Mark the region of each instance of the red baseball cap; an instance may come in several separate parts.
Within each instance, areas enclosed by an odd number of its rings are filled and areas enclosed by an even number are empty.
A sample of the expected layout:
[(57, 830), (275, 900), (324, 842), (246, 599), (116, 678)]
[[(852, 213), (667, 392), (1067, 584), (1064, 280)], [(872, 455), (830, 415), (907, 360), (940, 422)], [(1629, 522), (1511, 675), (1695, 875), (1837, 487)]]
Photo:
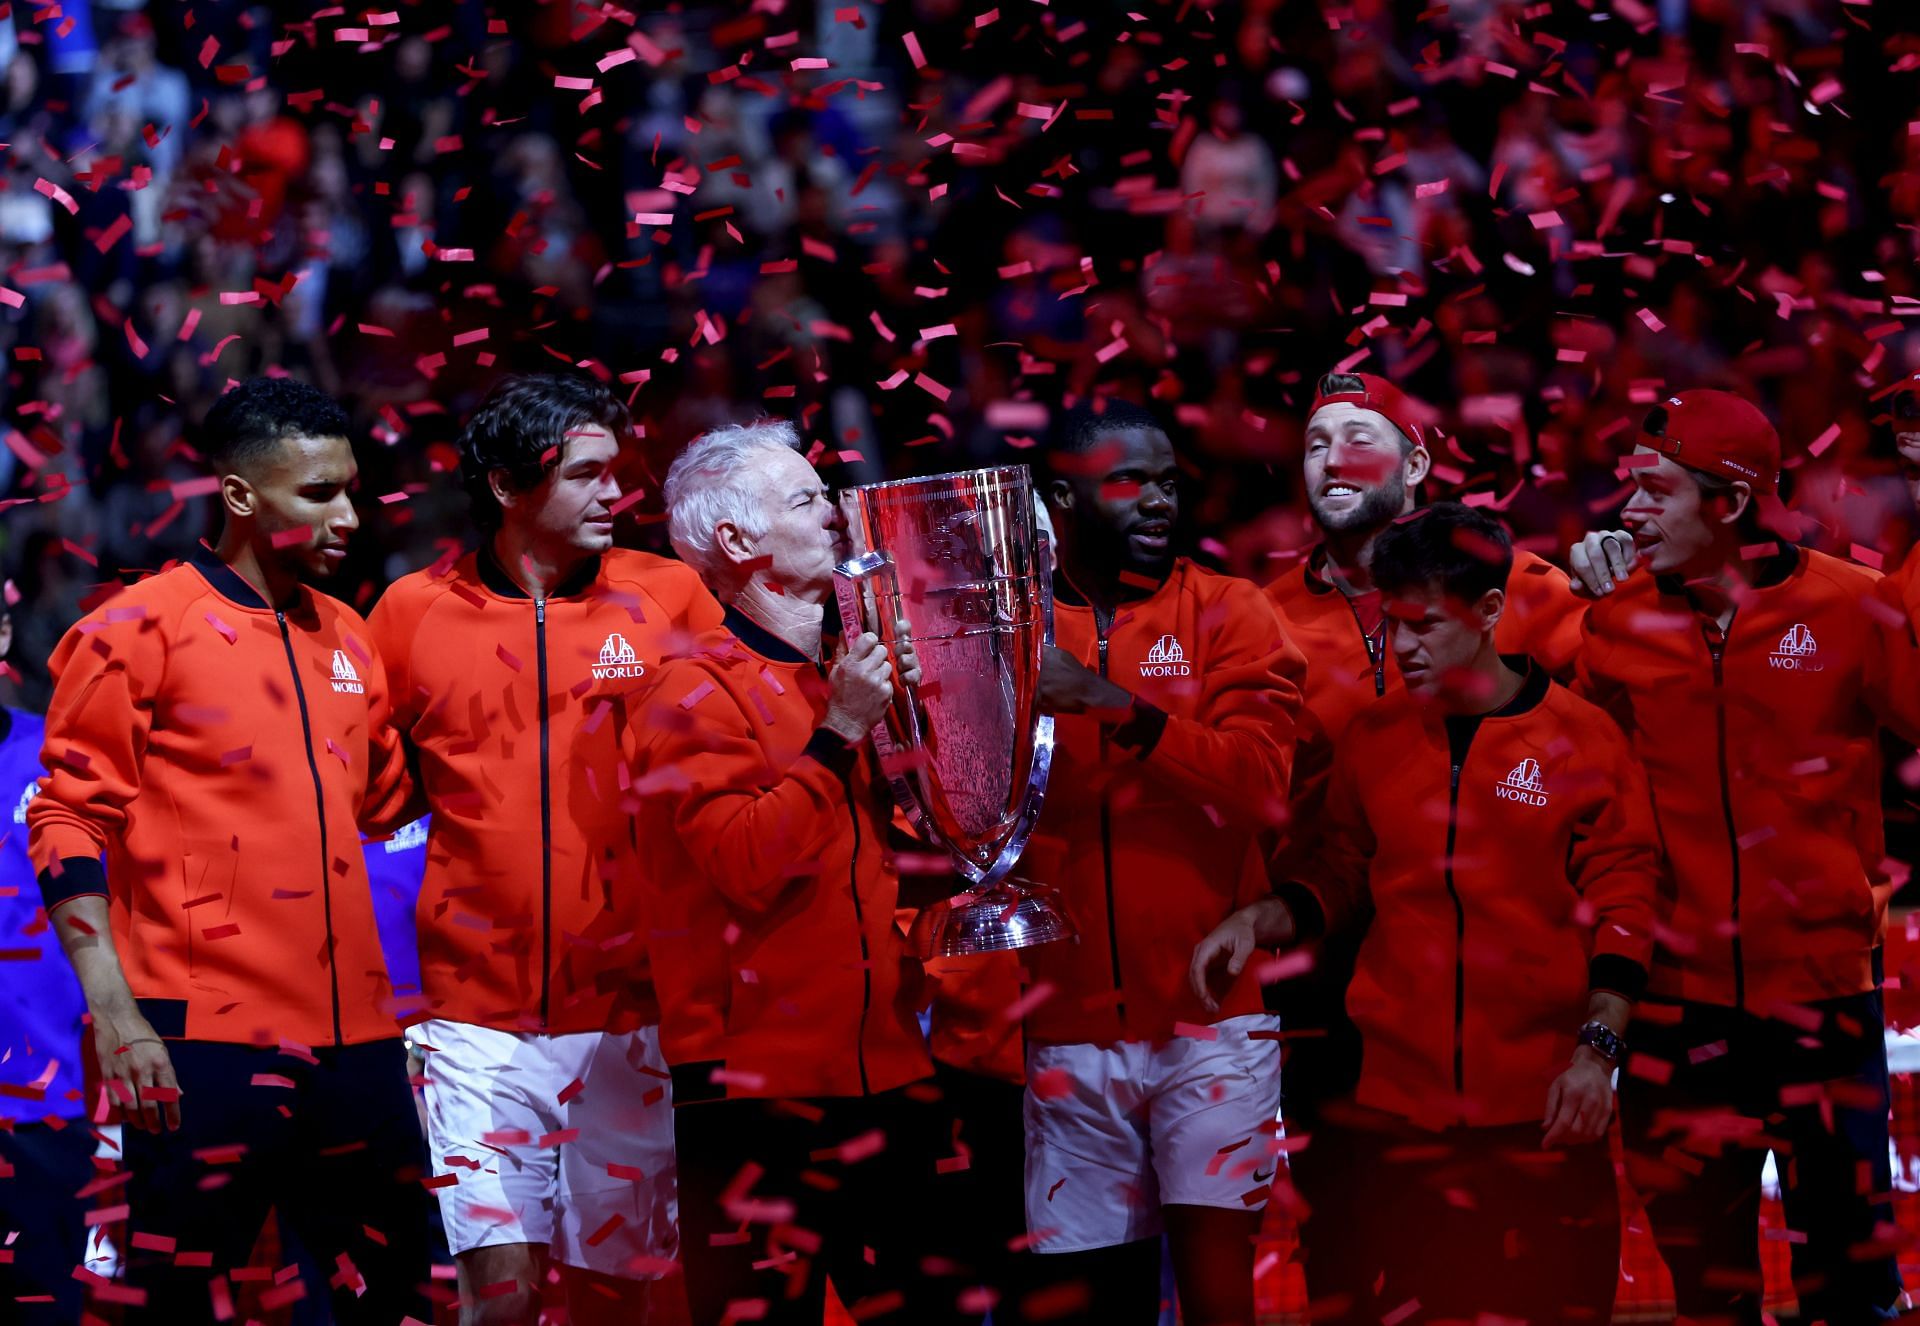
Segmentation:
[(1638, 442), (1690, 468), (1729, 479), (1746, 482), (1757, 496), (1777, 493), (1781, 461), (1781, 444), (1776, 430), (1764, 414), (1744, 397), (1730, 392), (1708, 389), (1693, 389), (1665, 396), (1647, 415)]
[[(1417, 447), (1428, 448), (1428, 432), (1437, 414), (1431, 407), (1407, 394), (1386, 379), (1374, 375), (1337, 373), (1324, 375), (1316, 386), (1316, 394), (1309, 412), (1309, 419), (1325, 405), (1346, 403), (1380, 413)], [(1344, 386), (1340, 379), (1358, 380), (1363, 390), (1329, 390), (1332, 385)]]

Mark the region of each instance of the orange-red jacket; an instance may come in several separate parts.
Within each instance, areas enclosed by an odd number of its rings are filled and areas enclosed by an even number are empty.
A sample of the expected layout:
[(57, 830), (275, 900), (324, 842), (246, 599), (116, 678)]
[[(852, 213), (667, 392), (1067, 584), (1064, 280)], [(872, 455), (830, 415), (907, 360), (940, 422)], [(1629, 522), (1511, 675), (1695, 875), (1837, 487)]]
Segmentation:
[(1526, 684), (1504, 708), (1478, 718), (1448, 718), (1403, 691), (1370, 707), (1348, 726), (1334, 760), (1321, 850), (1306, 879), (1332, 931), (1372, 911), (1346, 1001), (1365, 1048), (1357, 1101), (1435, 1128), (1508, 1124), (1542, 1117), (1549, 1085), (1567, 1066), (1594, 987), (1635, 997), (1646, 982), (1659, 872), (1658, 846), (1646, 785), (1624, 736), (1605, 713), (1550, 681), (1539, 667), (1515, 655), (1508, 662), (1527, 669)]
[(951, 958), (933, 958), (925, 964), (929, 984), (930, 1048), (933, 1058), (948, 1066), (1019, 1085), (1025, 1081), (1023, 1025), (1016, 1015), (1028, 981), (1025, 960), (1021, 951), (1005, 951)]
[(360, 832), (387, 833), (417, 814), (398, 736), (389, 722), (385, 676), (364, 621), (342, 602), (304, 588), (278, 611), (228, 566), (203, 548), (190, 563), (177, 564), (116, 595), (66, 632), (49, 663), (55, 682), (42, 761), (48, 772), (28, 810), (30, 849), (50, 912), (72, 896), (106, 895), (120, 962), (143, 1014), (162, 1038), (247, 1043), (347, 1044), (398, 1035), (360, 843)]
[[(1302, 695), (1315, 739), (1335, 744), (1352, 718), (1384, 695), (1404, 689), (1383, 635), (1377, 648), (1369, 641), (1348, 599), (1323, 575), (1324, 551), (1318, 549), (1264, 588), (1290, 638), (1309, 663)], [(1535, 555), (1516, 549), (1507, 589), (1507, 605), (1495, 637), (1501, 652), (1528, 655), (1557, 677), (1571, 676), (1586, 601), (1575, 596), (1565, 573)]]
[(931, 1064), (917, 1019), (922, 976), (894, 922), (899, 883), (886, 842), (893, 806), (867, 744), (853, 749), (822, 727), (830, 690), (821, 667), (735, 609), (722, 627), (703, 637), (691, 655), (664, 663), (647, 695), (640, 736), (646, 771), (640, 780), (642, 861), (654, 979), (661, 1004), (661, 1048), (673, 1072), (675, 1105), (724, 1097), (852, 1096), (885, 1091), (931, 1075)]
[(1164, 583), (1121, 605), (1110, 622), (1100, 617), (1063, 577), (1056, 577), (1055, 634), (1059, 646), (1136, 696), (1132, 715), (1117, 726), (1090, 715), (1058, 715), (1048, 797), (1021, 864), (1021, 874), (1060, 889), (1079, 936), (1025, 951), (1032, 977), (1053, 989), (1028, 1015), (1027, 1034), (1037, 1042), (1066, 1043), (1161, 1039), (1176, 1034), (1176, 1024), (1203, 1024), (1262, 1009), (1257, 980), (1250, 965), (1223, 1000), (1219, 1014), (1208, 1014), (1187, 986), (1192, 948), (1237, 906), (1268, 891), (1258, 836), (1283, 822), (1304, 663), (1255, 585), (1180, 560)]
[(630, 1029), (656, 1021), (632, 859), (636, 850), (628, 743), (649, 670), (720, 619), (720, 610), (690, 567), (645, 553), (616, 549), (592, 561), (542, 601), (529, 597), (483, 548), (450, 566), (407, 575), (385, 591), (370, 622), (389, 674), (398, 724), (411, 742), (433, 820), (417, 913), (424, 1015), (504, 1029), (553, 1033)]
[(1910, 741), (1920, 734), (1920, 686), (1911, 631), (1872, 571), (1820, 553), (1798, 550), (1756, 566), (1758, 585), (1739, 607), (1723, 639), (1678, 583), (1636, 574), (1590, 608), (1579, 666), (1579, 687), (1622, 722), (1648, 775), (1669, 868), (1671, 921), (1657, 952), (1650, 989), (1656, 994), (1759, 1011), (1873, 989), (1871, 960), (1889, 892), (1879, 794), (1878, 728), (1890, 725)]
[[(1318, 548), (1265, 589), (1287, 632), (1307, 661), (1301, 731), (1295, 758), (1289, 832), (1274, 841), (1273, 878), (1282, 881), (1309, 866), (1316, 851), (1328, 774), (1340, 738), (1353, 719), (1380, 699), (1405, 693), (1382, 623), (1370, 640), (1351, 601), (1325, 576), (1325, 549)], [(1532, 657), (1558, 678), (1570, 678), (1586, 601), (1574, 595), (1566, 574), (1535, 555), (1516, 549), (1507, 587), (1507, 603), (1495, 639), (1502, 652)], [(1268, 988), (1269, 1005), (1280, 1009), (1294, 1033), (1313, 1037), (1318, 1026), (1337, 1018), (1359, 934), (1358, 926), (1321, 944), (1313, 969)], [(1331, 1063), (1314, 1068), (1325, 1081), (1303, 1085), (1303, 1090), (1340, 1094), (1351, 1088), (1357, 1059), (1337, 1071)]]

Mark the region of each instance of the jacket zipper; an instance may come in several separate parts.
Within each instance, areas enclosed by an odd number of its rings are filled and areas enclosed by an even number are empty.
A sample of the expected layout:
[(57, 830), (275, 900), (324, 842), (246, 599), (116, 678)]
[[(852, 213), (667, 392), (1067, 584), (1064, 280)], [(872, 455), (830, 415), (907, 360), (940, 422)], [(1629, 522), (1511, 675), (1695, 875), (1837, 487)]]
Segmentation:
[(1467, 752), (1463, 750), (1458, 761), (1451, 765), (1449, 812), (1444, 870), (1445, 887), (1454, 907), (1456, 920), (1456, 954), (1454, 992), (1453, 1047), (1453, 1073), (1457, 1100), (1465, 1100), (1464, 1064), (1464, 1014), (1465, 980), (1464, 949), (1466, 918), (1463, 904), (1454, 880), (1454, 859), (1457, 830), (1458, 799), (1462, 769)]
[[(1116, 915), (1111, 827), (1111, 809), (1107, 790), (1103, 781), (1100, 815), (1103, 870), (1112, 980), (1116, 996), (1115, 1013), (1124, 1029), (1126, 1015)], [(1113, 620), (1094, 605), (1093, 614), (1096, 626), (1099, 676), (1109, 678), (1109, 633)], [(1099, 745), (1100, 767), (1105, 769), (1109, 753), (1109, 734), (1106, 724), (1101, 724)]]
[(1744, 1009), (1744, 973), (1742, 944), (1740, 928), (1741, 874), (1740, 852), (1732, 805), (1728, 768), (1726, 706), (1723, 657), (1729, 633), (1720, 631), (1714, 623), (1702, 622), (1702, 632), (1711, 656), (1715, 689), (1718, 772), (1723, 813), (1731, 860), (1731, 892), (1730, 903), (1731, 945), (1736, 1009)]
[(336, 948), (331, 906), (329, 855), (325, 799), (320, 772), (313, 750), (313, 734), (299, 669), (284, 612), (276, 610), (275, 614), (289, 666), (305, 739), (305, 752), (315, 793), (320, 835), (321, 876), (332, 1009), (334, 1040), (336, 1046), (344, 1044)]
[(849, 867), (849, 881), (859, 943), (863, 986), (862, 1001), (856, 1044), (856, 1058), (863, 1095), (871, 1092), (865, 1056), (865, 1040), (872, 993), (872, 961), (864, 923), (864, 913), (860, 897), (858, 875), (858, 862), (862, 844), (862, 837), (851, 774), (842, 778), (853, 831), (853, 851)]
[(535, 599), (539, 734), (542, 861), (542, 913), (541, 936), (540, 1013), (542, 1031), (548, 1030), (550, 1021), (552, 898), (552, 830), (550, 764), (550, 724), (545, 616), (545, 597)]

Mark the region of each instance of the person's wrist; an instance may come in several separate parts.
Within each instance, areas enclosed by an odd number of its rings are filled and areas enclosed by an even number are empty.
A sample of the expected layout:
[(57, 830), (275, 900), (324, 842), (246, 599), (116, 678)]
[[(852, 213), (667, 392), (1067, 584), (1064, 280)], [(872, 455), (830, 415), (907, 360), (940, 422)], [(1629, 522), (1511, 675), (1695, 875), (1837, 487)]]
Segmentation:
[(1581, 1045), (1576, 1048), (1572, 1057), (1574, 1063), (1596, 1067), (1604, 1071), (1611, 1072), (1615, 1065), (1591, 1046)]
[(846, 715), (829, 712), (821, 726), (850, 746), (857, 744), (865, 735), (866, 729), (856, 725), (855, 720)]
[(116, 1027), (123, 1027), (142, 1019), (137, 1006), (130, 997), (118, 996), (106, 996), (101, 998), (88, 1000), (88, 1011), (95, 1025), (106, 1023)]

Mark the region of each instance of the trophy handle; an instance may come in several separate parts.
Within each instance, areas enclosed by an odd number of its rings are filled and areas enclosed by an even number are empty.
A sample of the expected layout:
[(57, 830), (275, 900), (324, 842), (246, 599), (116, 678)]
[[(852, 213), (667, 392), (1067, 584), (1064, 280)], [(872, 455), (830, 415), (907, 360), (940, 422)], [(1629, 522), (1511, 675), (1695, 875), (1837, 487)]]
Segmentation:
[[(833, 573), (843, 632), (847, 637), (869, 630), (866, 589), (869, 581), (882, 577), (892, 581), (895, 575), (894, 563), (884, 551), (875, 551), (837, 564)], [(902, 752), (884, 718), (871, 729), (870, 736), (895, 803), (904, 811), (915, 833), (928, 843), (944, 846), (906, 773)], [(896, 676), (901, 704), (892, 705), (905, 727), (912, 747), (921, 745), (919, 706), (911, 686)], [(1049, 611), (1047, 633), (1051, 636), (1051, 615)], [(883, 639), (889, 633), (875, 630)]]

